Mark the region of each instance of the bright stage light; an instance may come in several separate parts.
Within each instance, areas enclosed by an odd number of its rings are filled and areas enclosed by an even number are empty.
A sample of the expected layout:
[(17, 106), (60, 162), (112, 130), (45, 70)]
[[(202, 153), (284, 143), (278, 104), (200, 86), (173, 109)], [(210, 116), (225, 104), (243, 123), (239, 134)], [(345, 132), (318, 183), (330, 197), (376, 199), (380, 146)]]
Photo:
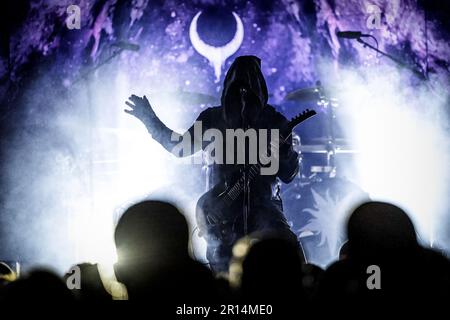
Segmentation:
[[(123, 111), (126, 107), (125, 102), (131, 94), (147, 95), (156, 113), (169, 127), (179, 131), (186, 130), (198, 114), (187, 106), (180, 104), (180, 98), (175, 95), (166, 94), (169, 90), (163, 81), (142, 81), (128, 76), (130, 72), (118, 71), (114, 76), (114, 81), (102, 81), (98, 79), (91, 82), (92, 102), (94, 112), (92, 168), (92, 191), (77, 203), (73, 203), (74, 211), (78, 212), (71, 222), (72, 238), (76, 248), (76, 261), (98, 262), (105, 266), (112, 266), (116, 261), (117, 257), (114, 246), (113, 235), (115, 225), (119, 217), (128, 206), (147, 197), (156, 197), (177, 203), (188, 216), (188, 220), (192, 221), (196, 197), (200, 190), (188, 189), (189, 181), (181, 181), (195, 169), (191, 165), (191, 160), (178, 159), (153, 140), (141, 122)], [(177, 75), (172, 75), (172, 82), (177, 83)], [(196, 241), (196, 247), (205, 245), (200, 241)]]
[(399, 205), (408, 211), (414, 220), (423, 242), (433, 244), (438, 229), (448, 207), (448, 189), (450, 174), (450, 148), (448, 134), (445, 130), (445, 117), (444, 90), (439, 96), (439, 88), (430, 88), (432, 82), (411, 86), (398, 70), (380, 67), (368, 70), (346, 70), (342, 72), (339, 89), (336, 93), (340, 99), (340, 108), (351, 115), (351, 121), (342, 124), (349, 139), (355, 143), (359, 153), (356, 157), (356, 169), (359, 176), (359, 184), (374, 199), (389, 201)]

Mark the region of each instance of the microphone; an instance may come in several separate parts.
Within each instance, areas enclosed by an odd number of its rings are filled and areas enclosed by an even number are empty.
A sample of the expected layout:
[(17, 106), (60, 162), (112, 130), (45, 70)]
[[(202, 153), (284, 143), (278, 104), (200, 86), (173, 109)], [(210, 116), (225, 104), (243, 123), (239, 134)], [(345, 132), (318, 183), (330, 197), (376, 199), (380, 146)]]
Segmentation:
[(113, 43), (112, 46), (117, 47), (123, 50), (135, 51), (135, 52), (140, 50), (140, 46), (137, 44), (131, 43), (124, 41), (120, 41)]
[(357, 39), (361, 37), (370, 37), (370, 35), (366, 34), (361, 33), (363, 32), (357, 31), (339, 31), (335, 33), (337, 34), (336, 35), (341, 38), (352, 39)]

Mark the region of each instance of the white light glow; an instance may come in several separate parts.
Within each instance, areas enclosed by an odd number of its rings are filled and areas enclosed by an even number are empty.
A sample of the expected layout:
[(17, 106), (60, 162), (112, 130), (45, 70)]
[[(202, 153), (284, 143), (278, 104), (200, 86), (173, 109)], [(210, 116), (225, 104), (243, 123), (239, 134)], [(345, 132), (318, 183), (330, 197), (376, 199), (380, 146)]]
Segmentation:
[(379, 67), (371, 70), (345, 70), (340, 73), (340, 86), (336, 93), (340, 100), (340, 108), (351, 114), (351, 121), (343, 124), (347, 135), (360, 152), (357, 157), (356, 168), (359, 175), (359, 185), (370, 194), (372, 199), (389, 201), (399, 205), (409, 212), (414, 221), (423, 241), (429, 244), (433, 244), (438, 227), (448, 205), (448, 187), (450, 175), (449, 160), (450, 151), (448, 135), (445, 131), (444, 105), (444, 90), (442, 96), (436, 94), (439, 90), (432, 91), (430, 87), (431, 83), (422, 83), (421, 86), (412, 87), (402, 78), (402, 74), (397, 70)]
[[(187, 190), (186, 185), (180, 182), (180, 171), (192, 170), (190, 162), (181, 160), (169, 153), (150, 136), (145, 127), (139, 120), (123, 112), (126, 107), (125, 102), (131, 94), (146, 95), (150, 101), (155, 111), (164, 123), (175, 130), (182, 131), (186, 129), (197, 115), (189, 106), (182, 106), (178, 97), (166, 94), (170, 89), (161, 82), (151, 81), (145, 82), (129, 77), (129, 72), (116, 71), (113, 82), (93, 81), (90, 87), (93, 93), (92, 102), (94, 109), (93, 139), (94, 143), (92, 170), (92, 189), (88, 196), (73, 205), (78, 213), (71, 222), (72, 236), (77, 249), (76, 261), (98, 262), (110, 267), (117, 259), (113, 239), (114, 226), (121, 213), (131, 204), (144, 198), (157, 194), (158, 197), (173, 201), (182, 207), (190, 219), (195, 203), (196, 190)], [(177, 83), (177, 75), (165, 75), (172, 76), (172, 82)], [(190, 194), (193, 198), (186, 201), (185, 194)], [(166, 190), (162, 196), (158, 190)]]

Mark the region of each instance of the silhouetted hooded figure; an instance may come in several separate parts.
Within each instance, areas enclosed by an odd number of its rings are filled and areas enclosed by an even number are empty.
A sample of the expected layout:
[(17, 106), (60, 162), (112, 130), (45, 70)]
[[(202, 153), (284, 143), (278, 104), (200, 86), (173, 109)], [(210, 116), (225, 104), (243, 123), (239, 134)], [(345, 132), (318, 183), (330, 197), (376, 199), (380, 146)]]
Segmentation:
[[(180, 143), (171, 139), (175, 133), (161, 122), (153, 111), (146, 97), (142, 98), (133, 95), (129, 98), (136, 106), (129, 105), (134, 109), (126, 111), (141, 120), (146, 126), (152, 137), (168, 150), (177, 156), (188, 156), (202, 149), (205, 150), (211, 142), (202, 140), (204, 132), (209, 129), (217, 129), (222, 133), (223, 141), (223, 161), (209, 161), (209, 172), (207, 188), (213, 187), (219, 191), (234, 184), (242, 174), (245, 165), (249, 163), (249, 141), (245, 146), (245, 164), (238, 164), (237, 157), (238, 148), (235, 143), (234, 149), (227, 149), (226, 129), (256, 129), (266, 129), (268, 133), (267, 140), (271, 139), (271, 129), (278, 129), (280, 136), (287, 137), (291, 134), (287, 130), (288, 120), (268, 104), (268, 93), (266, 83), (261, 71), (261, 60), (255, 56), (239, 56), (231, 65), (225, 77), (221, 99), (221, 106), (207, 108), (199, 115), (196, 121), (202, 124), (202, 136), (195, 135), (194, 125), (178, 137), (190, 140), (192, 148), (188, 150), (173, 149)], [(286, 143), (279, 145), (278, 170), (275, 175), (259, 175), (251, 181), (248, 192), (249, 212), (246, 231), (243, 225), (243, 217), (238, 217), (233, 229), (227, 232), (227, 236), (232, 235), (236, 239), (257, 230), (275, 229), (279, 231), (285, 231), (294, 237), (283, 215), (278, 180), (288, 183), (294, 178), (298, 171), (298, 154), (293, 150), (291, 139), (287, 139)], [(209, 241), (207, 237), (208, 245), (207, 258), (216, 271), (226, 271), (231, 254), (232, 241), (225, 244), (224, 241)], [(230, 210), (234, 212), (243, 212), (243, 198), (242, 194), (233, 204)], [(234, 161), (230, 165), (227, 160), (230, 152), (234, 153)], [(259, 150), (259, 140), (257, 144)]]

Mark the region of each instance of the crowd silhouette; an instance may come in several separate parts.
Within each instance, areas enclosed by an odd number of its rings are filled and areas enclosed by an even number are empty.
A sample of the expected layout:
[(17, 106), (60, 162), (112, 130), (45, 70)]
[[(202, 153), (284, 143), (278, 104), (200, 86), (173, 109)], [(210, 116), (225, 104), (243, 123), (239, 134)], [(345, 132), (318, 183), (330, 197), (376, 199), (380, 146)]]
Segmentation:
[[(166, 202), (147, 199), (128, 208), (118, 221), (114, 236), (118, 259), (114, 267), (116, 280), (126, 289), (126, 299), (133, 301), (140, 301), (159, 306), (168, 300), (172, 305), (229, 303), (240, 304), (283, 303), (291, 311), (301, 312), (306, 306), (339, 304), (344, 309), (359, 303), (397, 303), (401, 299), (414, 306), (413, 302), (442, 301), (450, 296), (450, 263), (443, 253), (419, 245), (413, 223), (403, 210), (392, 204), (381, 202), (368, 202), (360, 205), (351, 214), (347, 223), (347, 242), (342, 246), (338, 260), (324, 270), (306, 261), (301, 245), (286, 234), (268, 231), (251, 234), (239, 240), (234, 246), (228, 273), (215, 274), (206, 266), (194, 260), (189, 253), (189, 230), (187, 220), (177, 207)], [(67, 283), (70, 277), (70, 272), (63, 279), (48, 271), (37, 269), (18, 278), (7, 264), (0, 263), (0, 301), (6, 302), (19, 301), (110, 301), (115, 297), (105, 284), (96, 265), (85, 263), (77, 265), (81, 273), (80, 287), (68, 289)]]

